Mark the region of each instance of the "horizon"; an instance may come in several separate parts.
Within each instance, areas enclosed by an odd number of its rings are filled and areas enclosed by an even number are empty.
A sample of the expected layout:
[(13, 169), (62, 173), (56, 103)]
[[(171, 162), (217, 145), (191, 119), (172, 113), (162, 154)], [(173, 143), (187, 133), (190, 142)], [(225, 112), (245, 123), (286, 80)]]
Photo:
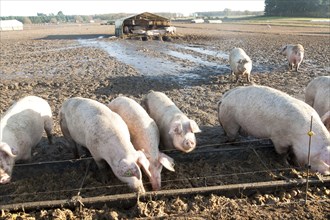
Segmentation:
[[(222, 11), (225, 9), (229, 9), (233, 11), (264, 11), (264, 0), (255, 0), (225, 1), (221, 0), (195, 1), (139, 1), (135, 0), (111, 1), (82, 1), (74, 0), (66, 1), (62, 0), (52, 1), (43, 1), (39, 0), (29, 1), (18, 1), (0, 0), (0, 17), (17, 16), (37, 16), (37, 13), (42, 13), (47, 15), (52, 14), (56, 15), (60, 11), (65, 15), (93, 15), (119, 13), (131, 13), (133, 14), (145, 12), (158, 13), (180, 13), (186, 16), (198, 12), (203, 12)], [(131, 7), (127, 8), (128, 3)], [(21, 7), (17, 7), (18, 4)]]

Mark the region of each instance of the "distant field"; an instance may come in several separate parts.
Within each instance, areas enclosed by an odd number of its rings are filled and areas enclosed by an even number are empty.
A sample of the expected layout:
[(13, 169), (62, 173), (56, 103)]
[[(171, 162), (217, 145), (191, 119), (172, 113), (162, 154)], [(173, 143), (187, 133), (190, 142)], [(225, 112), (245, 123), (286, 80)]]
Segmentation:
[(319, 27), (330, 27), (330, 19), (328, 18), (318, 18), (298, 17), (271, 17), (257, 16), (255, 17), (248, 17), (232, 18), (232, 20), (231, 21), (243, 23), (254, 24), (267, 24), (285, 26), (297, 26), (306, 27), (310, 26)]

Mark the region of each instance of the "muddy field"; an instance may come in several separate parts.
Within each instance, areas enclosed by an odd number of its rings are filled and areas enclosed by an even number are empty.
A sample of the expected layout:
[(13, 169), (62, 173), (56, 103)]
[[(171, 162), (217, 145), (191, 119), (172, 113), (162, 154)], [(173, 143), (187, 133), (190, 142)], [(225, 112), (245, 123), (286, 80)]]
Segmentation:
[[(95, 24), (81, 25), (27, 26), (24, 31), (1, 32), (0, 77), (0, 114), (4, 113), (16, 100), (27, 95), (37, 95), (49, 101), (53, 111), (55, 143), (49, 146), (45, 137), (32, 151), (32, 161), (19, 163), (15, 167), (11, 184), (0, 185), (0, 207), (16, 203), (41, 201), (70, 199), (78, 194), (82, 197), (103, 196), (130, 193), (130, 190), (109, 171), (110, 182), (102, 183), (96, 166), (87, 152), (82, 152), (82, 160), (75, 160), (62, 135), (58, 122), (58, 112), (63, 101), (68, 98), (78, 96), (94, 99), (106, 104), (119, 95), (129, 96), (139, 102), (149, 90), (161, 91), (167, 94), (183, 112), (198, 123), (202, 131), (197, 136), (198, 147), (193, 153), (185, 154), (175, 151), (166, 151), (176, 160), (175, 173), (163, 169), (162, 180), (162, 190), (170, 190), (236, 184), (253, 183), (271, 181), (301, 179), (306, 177), (305, 169), (284, 163), (280, 156), (276, 154), (270, 141), (266, 140), (254, 141), (254, 137), (242, 137), (232, 144), (226, 143), (226, 138), (217, 118), (217, 103), (223, 93), (234, 87), (251, 84), (242, 79), (236, 83), (230, 73), (228, 58), (229, 52), (233, 47), (242, 47), (253, 60), (252, 83), (273, 87), (300, 99), (304, 100), (304, 88), (314, 77), (330, 74), (329, 26), (320, 25), (295, 27), (239, 24), (223, 24), (176, 24), (178, 34), (171, 37), (170, 41), (126, 39), (118, 39), (114, 37), (114, 27)], [(91, 206), (80, 209), (68, 209), (64, 208), (27, 210), (24, 212), (2, 211), (0, 218), (9, 219), (20, 217), (24, 219), (90, 219), (145, 218), (149, 217), (191, 219), (330, 219), (330, 191), (329, 182), (308, 189), (309, 201), (307, 205), (300, 203), (305, 196), (303, 187), (274, 190), (266, 194), (257, 192), (246, 194), (224, 196), (220, 193), (187, 195), (146, 198), (132, 205), (95, 207)], [(305, 46), (305, 58), (298, 73), (288, 71), (285, 57), (278, 54), (283, 44), (299, 43)], [(318, 180), (323, 177), (312, 172), (311, 179)], [(148, 180), (144, 178), (146, 190), (151, 190)]]

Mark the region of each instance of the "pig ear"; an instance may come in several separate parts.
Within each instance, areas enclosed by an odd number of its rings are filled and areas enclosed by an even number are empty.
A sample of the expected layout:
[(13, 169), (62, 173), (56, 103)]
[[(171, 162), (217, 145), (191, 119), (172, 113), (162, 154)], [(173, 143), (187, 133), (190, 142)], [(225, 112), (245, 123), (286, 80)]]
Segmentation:
[(195, 121), (194, 120), (190, 120), (190, 126), (191, 130), (193, 133), (197, 133), (201, 132), (200, 128), (199, 127)]
[(16, 157), (18, 155), (18, 151), (17, 151), (16, 147), (10, 147), (7, 143), (1, 142), (0, 145), (0, 151), (3, 151), (4, 152), (11, 157)]
[(183, 130), (181, 121), (177, 120), (179, 121), (176, 121), (171, 125), (170, 129), (169, 134), (181, 134)]
[(145, 154), (141, 151), (137, 151), (138, 155), (137, 163), (143, 168), (145, 172), (148, 176), (149, 177), (151, 177), (152, 176), (149, 170), (150, 163), (148, 159), (146, 158)]
[(124, 160), (121, 160), (119, 165), (118, 168), (118, 175), (120, 175), (122, 177), (135, 177), (140, 180), (142, 176), (141, 172), (138, 166), (135, 162), (131, 163), (129, 163), (126, 159), (122, 159)]
[(329, 111), (325, 113), (321, 118), (322, 121), (324, 125), (330, 125), (330, 111)]
[(175, 172), (174, 166), (175, 164), (174, 165), (174, 160), (170, 157), (167, 155), (163, 153), (159, 152), (159, 162), (167, 169), (173, 172)]
[(281, 52), (283, 52), (287, 49), (287, 45), (285, 46), (283, 46), (281, 50)]

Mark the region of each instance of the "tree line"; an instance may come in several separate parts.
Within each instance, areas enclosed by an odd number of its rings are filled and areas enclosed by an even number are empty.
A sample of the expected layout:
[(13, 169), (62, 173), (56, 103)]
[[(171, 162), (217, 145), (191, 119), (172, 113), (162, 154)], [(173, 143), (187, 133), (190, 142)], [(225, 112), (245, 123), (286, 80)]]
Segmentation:
[(277, 16), (298, 17), (329, 17), (330, 15), (330, 0), (265, 0), (265, 16)]
[[(94, 15), (66, 15), (61, 11), (60, 11), (56, 14), (52, 14), (37, 13), (37, 16), (12, 16), (0, 17), (0, 20), (11, 20), (15, 19), (25, 24), (37, 24), (50, 23), (54, 24), (61, 23), (88, 23), (92, 21), (92, 20), (97, 21), (112, 21), (125, 17), (132, 15), (133, 14), (123, 13), (114, 13)], [(183, 16), (183, 14), (177, 13), (156, 13), (161, 16), (170, 18), (181, 17)]]

